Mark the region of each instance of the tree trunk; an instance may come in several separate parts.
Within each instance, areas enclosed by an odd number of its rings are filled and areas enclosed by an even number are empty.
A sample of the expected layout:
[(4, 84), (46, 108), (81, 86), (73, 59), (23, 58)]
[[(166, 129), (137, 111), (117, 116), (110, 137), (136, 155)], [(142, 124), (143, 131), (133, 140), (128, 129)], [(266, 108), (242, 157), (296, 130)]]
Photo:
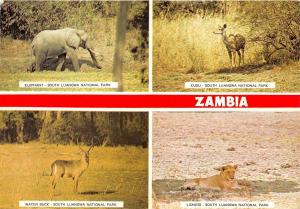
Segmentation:
[(115, 46), (115, 50), (113, 68), (113, 76), (114, 76), (113, 80), (118, 83), (118, 91), (123, 91), (123, 86), (122, 71), (124, 54), (125, 42), (126, 34), (127, 22), (127, 18), (128, 8), (129, 2), (123, 1), (120, 2), (120, 7), (117, 19), (116, 39)]

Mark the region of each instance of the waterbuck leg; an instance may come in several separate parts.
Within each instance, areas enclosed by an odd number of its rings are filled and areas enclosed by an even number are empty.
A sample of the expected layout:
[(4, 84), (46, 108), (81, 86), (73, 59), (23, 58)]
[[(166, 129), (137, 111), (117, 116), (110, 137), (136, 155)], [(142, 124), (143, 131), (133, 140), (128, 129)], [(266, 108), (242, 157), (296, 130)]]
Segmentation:
[(78, 179), (79, 178), (75, 177), (74, 182), (74, 193), (77, 193), (78, 183)]
[(52, 182), (52, 187), (54, 191), (55, 189), (55, 188), (58, 182), (59, 178), (60, 177), (54, 176)]

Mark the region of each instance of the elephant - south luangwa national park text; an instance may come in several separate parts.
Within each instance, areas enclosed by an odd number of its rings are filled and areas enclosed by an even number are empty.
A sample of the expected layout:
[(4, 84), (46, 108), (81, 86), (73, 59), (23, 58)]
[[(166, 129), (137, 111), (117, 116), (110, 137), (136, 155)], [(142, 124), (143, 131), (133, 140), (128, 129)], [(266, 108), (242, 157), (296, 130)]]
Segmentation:
[(79, 30), (71, 28), (63, 28), (65, 29), (49, 30), (45, 30), (41, 32), (36, 35), (32, 42), (32, 53), (35, 57), (34, 62), (29, 66), (28, 71), (32, 72), (36, 70), (36, 71), (40, 71), (43, 63), (48, 59), (53, 58), (58, 58), (58, 62), (57, 64), (56, 71), (60, 71), (65, 61), (67, 55), (71, 60), (75, 71), (79, 71), (80, 69), (79, 63), (77, 55), (77, 50), (81, 47), (89, 51), (91, 57), (95, 66), (100, 69), (102, 69), (96, 58), (96, 54), (90, 41), (87, 33), (83, 30)]

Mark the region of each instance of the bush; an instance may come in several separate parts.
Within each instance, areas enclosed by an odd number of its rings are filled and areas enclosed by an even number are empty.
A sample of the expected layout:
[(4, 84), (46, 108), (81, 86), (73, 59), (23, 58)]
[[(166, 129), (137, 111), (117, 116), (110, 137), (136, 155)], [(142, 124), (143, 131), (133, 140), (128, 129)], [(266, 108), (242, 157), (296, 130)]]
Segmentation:
[(55, 29), (59, 28), (64, 21), (66, 17), (66, 11), (64, 8), (68, 7), (68, 2), (12, 2), (4, 2), (1, 7), (1, 15), (0, 20), (1, 36), (6, 36), (8, 35), (15, 39), (33, 39), (34, 35), (43, 30), (48, 29)]
[[(61, 2), (57, 1), (32, 1), (21, 2), (8, 1), (1, 4), (0, 29), (0, 36), (10, 36), (14, 39), (20, 39), (25, 40), (32, 39), (39, 32), (43, 30), (50, 30), (67, 27), (79, 28), (88, 31), (91, 36), (92, 37), (98, 36), (97, 31), (99, 32), (99, 18), (105, 18), (105, 23), (107, 19), (111, 19), (117, 15), (119, 4), (118, 2), (80, 1)], [(148, 42), (148, 14), (149, 6), (148, 2), (135, 2), (130, 5), (128, 13), (128, 30), (136, 31), (137, 37), (134, 37), (135, 42), (134, 46), (129, 46), (135, 60), (146, 60), (147, 56)], [(108, 30), (108, 33), (113, 30), (115, 26), (114, 25), (105, 27), (104, 31)], [(115, 35), (107, 34), (107, 36), (113, 37)]]
[(246, 1), (243, 5), (241, 14), (238, 20), (244, 25), (248, 26), (251, 30), (249, 34), (249, 39), (259, 44), (263, 45), (263, 56), (267, 62), (282, 61), (290, 58), (296, 60), (300, 60), (300, 2), (258, 2), (254, 4)]

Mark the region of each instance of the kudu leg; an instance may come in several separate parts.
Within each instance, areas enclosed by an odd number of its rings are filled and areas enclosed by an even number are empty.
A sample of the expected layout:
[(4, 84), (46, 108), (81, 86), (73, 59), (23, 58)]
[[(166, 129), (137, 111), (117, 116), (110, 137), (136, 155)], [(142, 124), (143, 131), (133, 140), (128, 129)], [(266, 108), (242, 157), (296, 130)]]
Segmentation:
[(244, 49), (241, 49), (242, 63), (244, 66)]
[(231, 69), (233, 65), (232, 64), (232, 52), (228, 50), (229, 60), (230, 58)]
[(240, 67), (241, 61), (241, 52), (239, 51), (237, 51), (239, 58), (238, 66)]
[(232, 58), (233, 56), (232, 61), (232, 66), (235, 67), (236, 67), (236, 52), (232, 52), (233, 55)]

